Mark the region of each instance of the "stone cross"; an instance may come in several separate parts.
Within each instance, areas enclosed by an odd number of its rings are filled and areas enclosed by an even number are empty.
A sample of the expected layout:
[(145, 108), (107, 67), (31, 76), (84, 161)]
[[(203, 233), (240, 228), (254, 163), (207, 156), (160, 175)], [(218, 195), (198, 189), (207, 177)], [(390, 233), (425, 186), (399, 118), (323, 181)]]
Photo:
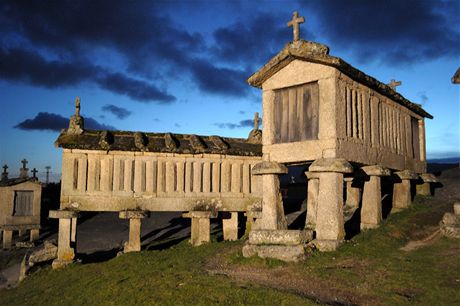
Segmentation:
[(396, 87), (401, 85), (403, 83), (400, 81), (395, 81), (393, 78), (389, 84), (386, 84), (395, 91), (396, 91)]
[(75, 113), (76, 117), (79, 117), (80, 115), (80, 97), (77, 96), (76, 98), (75, 105)]
[(2, 167), (4, 171), (3, 172), (1, 176), (1, 180), (7, 180), (8, 178), (8, 173), (7, 171), (8, 167), (6, 164)]
[(297, 11), (294, 11), (293, 15), (293, 19), (288, 22), (287, 25), (289, 27), (293, 26), (293, 41), (298, 41), (299, 39), (300, 33), (299, 24), (306, 22), (304, 17), (299, 17)]
[(259, 128), (259, 113), (257, 112), (255, 112), (254, 119), (254, 130), (258, 130)]
[(28, 162), (26, 159), (24, 159), (20, 162), (23, 164), (23, 168), (21, 169), (26, 169), (26, 166)]
[(47, 166), (45, 167), (46, 171), (46, 184), (50, 183), (49, 182), (49, 175), (51, 167), (52, 166)]
[(35, 169), (37, 168), (33, 168), (33, 170), (31, 171), (33, 175), (33, 178), (37, 178), (36, 175), (38, 171), (38, 170)]
[(28, 162), (26, 159), (24, 159), (20, 162), (23, 164), (22, 168), (20, 168), (20, 178), (27, 178), (28, 176), (28, 170), (29, 170), (26, 166)]

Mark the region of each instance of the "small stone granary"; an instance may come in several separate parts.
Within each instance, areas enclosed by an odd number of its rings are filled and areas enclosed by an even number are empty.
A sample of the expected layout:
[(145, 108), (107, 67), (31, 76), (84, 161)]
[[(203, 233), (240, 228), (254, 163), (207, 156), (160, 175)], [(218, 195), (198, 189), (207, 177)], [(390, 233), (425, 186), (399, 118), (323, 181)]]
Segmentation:
[(20, 178), (8, 178), (7, 165), (3, 166), (4, 170), (0, 182), (0, 230), (3, 231), (3, 249), (9, 249), (12, 245), (13, 231), (18, 231), (21, 237), (25, 231), (30, 230), (30, 241), (34, 241), (38, 239), (39, 235), (40, 225), (41, 195), (42, 188), (41, 184), (36, 177), (37, 170), (33, 168), (33, 177), (28, 177), (27, 159), (22, 160), (23, 165), (20, 169)]
[[(69, 128), (61, 133), (55, 144), (63, 149), (61, 210), (50, 212), (50, 217), (59, 219), (59, 248), (55, 268), (64, 265), (73, 260), (78, 211), (118, 211), (121, 217), (130, 219), (130, 235), (124, 251), (140, 251), (140, 220), (150, 212), (161, 211), (182, 211), (183, 217), (192, 218), (192, 245), (198, 245), (209, 240), (210, 218), (216, 217), (218, 212), (226, 212), (230, 218), (223, 220), (224, 238), (236, 240), (237, 212), (245, 212), (249, 220), (255, 220), (243, 251), (244, 256), (276, 257), (285, 260), (298, 260), (304, 258), (305, 244), (313, 239), (313, 244), (321, 251), (335, 250), (344, 239), (344, 215), (360, 211), (361, 230), (378, 227), (382, 219), (381, 178), (391, 176), (393, 180), (393, 213), (411, 204), (411, 187), (419, 182), (418, 193), (430, 195), (430, 184), (436, 178), (426, 173), (424, 118), (433, 118), (418, 105), (409, 101), (395, 91), (396, 81), (386, 85), (358, 70), (339, 58), (329, 55), (329, 48), (320, 44), (299, 39), (299, 24), (305, 21), (295, 11), (294, 19), (287, 24), (294, 27), (294, 40), (249, 79), (248, 84), (263, 89), (263, 134), (258, 128), (258, 119), (248, 139), (225, 138), (217, 136), (207, 136), (110, 131), (85, 131), (78, 98), (76, 114), (71, 118)], [(279, 175), (287, 173), (287, 165), (306, 165), (308, 182), (307, 213), (305, 230), (288, 230), (280, 192)]]

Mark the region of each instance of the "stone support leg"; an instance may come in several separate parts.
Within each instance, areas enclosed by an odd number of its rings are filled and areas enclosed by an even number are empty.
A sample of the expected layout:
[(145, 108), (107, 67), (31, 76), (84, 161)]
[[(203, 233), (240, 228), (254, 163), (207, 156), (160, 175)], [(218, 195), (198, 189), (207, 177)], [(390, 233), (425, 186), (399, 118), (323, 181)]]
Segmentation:
[(210, 218), (213, 217), (213, 218), (218, 216), (210, 211), (193, 211), (182, 215), (185, 218), (191, 218), (191, 236), (190, 243), (194, 246), (199, 246), (205, 243), (210, 243)]
[(420, 175), (420, 179), (418, 184), (416, 186), (416, 193), (417, 195), (430, 196), (432, 195), (432, 184), (437, 183), (438, 181), (436, 177), (433, 174), (429, 173), (424, 173)]
[(398, 181), (394, 183), (393, 192), (393, 199), (392, 213), (400, 211), (410, 206), (412, 201), (411, 196), (411, 180), (417, 179), (419, 177), (414, 173), (405, 169), (404, 171), (397, 172), (395, 173)]
[(39, 239), (39, 231), (41, 231), (37, 228), (38, 229), (31, 229), (30, 232), (30, 241), (33, 242)]
[(79, 212), (67, 210), (51, 210), (49, 213), (49, 217), (52, 218), (59, 219), (58, 245), (57, 259), (54, 260), (52, 264), (53, 269), (58, 269), (63, 267), (73, 262), (75, 256), (75, 252), (71, 245), (71, 228), (72, 218), (76, 218)]
[(77, 227), (77, 218), (72, 218), (71, 221), (71, 241), (72, 243), (76, 243)]
[(3, 249), (10, 249), (12, 246), (12, 239), (13, 231), (11, 230), (3, 230)]
[(284, 165), (274, 162), (264, 161), (255, 165), (252, 171), (253, 175), (262, 175), (263, 192), (262, 213), (262, 217), (256, 221), (255, 226), (258, 230), (282, 230), (287, 229), (287, 221), (285, 216), (280, 188), (279, 174), (283, 174), (287, 173), (287, 169)]
[(316, 237), (315, 244), (320, 251), (331, 251), (337, 249), (345, 237), (343, 209), (343, 173), (349, 173), (353, 172), (353, 168), (347, 161), (340, 159), (327, 158), (317, 160), (308, 168), (312, 172), (317, 172), (319, 177), (319, 187), (316, 226)]
[(311, 230), (315, 230), (316, 226), (317, 208), (318, 199), (319, 183), (319, 178), (317, 173), (309, 172), (304, 172), (308, 179), (307, 194), (307, 207), (306, 216), (305, 229)]
[(133, 252), (137, 252), (141, 250), (141, 219), (142, 219), (148, 216), (148, 213), (144, 211), (122, 211), (118, 214), (121, 219), (129, 219), (129, 240), (124, 245), (124, 253)]
[(348, 207), (359, 207), (360, 202), (361, 198), (361, 188), (357, 186), (356, 185), (356, 179), (352, 177), (348, 177), (344, 179), (346, 186), (346, 201), (345, 205)]
[(230, 218), (226, 218), (222, 219), (223, 229), (223, 236), (224, 240), (229, 240), (231, 241), (238, 240), (238, 212), (231, 212), (230, 214)]
[(18, 230), (18, 236), (21, 237), (25, 234), (26, 230)]
[(379, 226), (382, 220), (382, 206), (381, 183), (381, 176), (386, 176), (390, 175), (390, 170), (378, 165), (373, 166), (367, 166), (362, 168), (362, 169), (368, 177), (364, 184), (363, 190), (363, 194), (361, 212), (361, 222), (360, 226), (361, 230), (371, 229), (375, 228)]

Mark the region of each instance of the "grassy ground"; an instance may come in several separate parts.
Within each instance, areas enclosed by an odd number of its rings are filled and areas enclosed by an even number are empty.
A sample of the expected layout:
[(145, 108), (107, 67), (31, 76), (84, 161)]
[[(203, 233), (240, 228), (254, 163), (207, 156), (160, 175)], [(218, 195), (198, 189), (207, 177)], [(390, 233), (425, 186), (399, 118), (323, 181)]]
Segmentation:
[(444, 211), (451, 210), (451, 204), (432, 198), (417, 198), (413, 206), (403, 212), (393, 215), (378, 229), (362, 233), (356, 236), (336, 252), (322, 254), (313, 252), (305, 262), (291, 264), (256, 258), (242, 258), (241, 253), (242, 241), (231, 243), (216, 243), (194, 248), (183, 242), (165, 251), (146, 251), (124, 255), (102, 263), (90, 264), (74, 264), (60, 271), (54, 271), (48, 267), (35, 272), (16, 288), (0, 291), (0, 304), (4, 305), (109, 304), (123, 305), (130, 304), (249, 304), (282, 305), (310, 305), (316, 302), (334, 304), (387, 305), (460, 305), (460, 241), (436, 236), (432, 239), (420, 243), (418, 248), (408, 251), (400, 250), (410, 241), (421, 240), (433, 233)]

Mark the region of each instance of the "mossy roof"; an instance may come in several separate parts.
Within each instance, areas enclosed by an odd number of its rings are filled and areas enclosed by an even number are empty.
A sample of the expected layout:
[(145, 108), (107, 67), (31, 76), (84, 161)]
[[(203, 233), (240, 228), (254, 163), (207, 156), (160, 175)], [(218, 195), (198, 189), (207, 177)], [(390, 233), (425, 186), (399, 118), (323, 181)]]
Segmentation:
[(258, 71), (253, 74), (247, 81), (252, 86), (261, 88), (263, 83), (283, 68), (296, 59), (309, 62), (321, 64), (333, 67), (337, 69), (352, 79), (374, 90), (411, 110), (418, 115), (432, 119), (434, 117), (427, 112), (418, 104), (412, 102), (405, 98), (390, 87), (374, 78), (355, 68), (340, 58), (329, 55), (329, 48), (321, 44), (303, 40), (289, 43), (274, 57)]
[(240, 138), (231, 138), (215, 136), (203, 136), (183, 134), (159, 133), (147, 133), (124, 131), (105, 131), (85, 130), (81, 135), (69, 134), (64, 129), (59, 136), (55, 143), (56, 146), (68, 149), (98, 150), (117, 151), (134, 151), (188, 154), (208, 153), (209, 154), (220, 154), (240, 156), (262, 156), (262, 148), (261, 144), (248, 143), (246, 139)]

